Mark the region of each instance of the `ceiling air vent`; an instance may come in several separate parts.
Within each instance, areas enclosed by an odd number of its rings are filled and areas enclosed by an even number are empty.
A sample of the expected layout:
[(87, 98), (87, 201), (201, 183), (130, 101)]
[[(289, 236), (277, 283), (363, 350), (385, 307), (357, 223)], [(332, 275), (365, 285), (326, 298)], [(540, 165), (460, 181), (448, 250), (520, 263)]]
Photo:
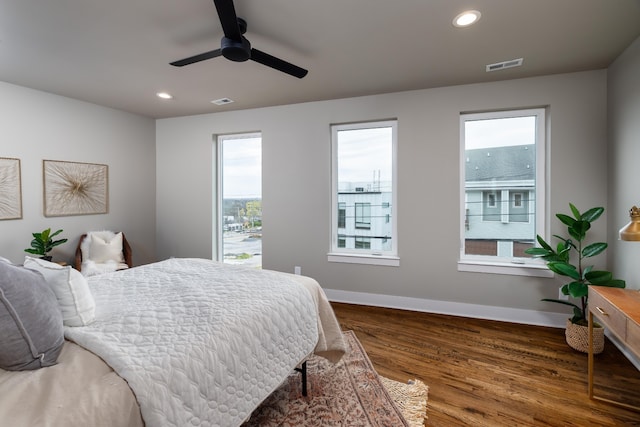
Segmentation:
[(486, 72), (490, 72), (495, 71), (521, 66), (523, 62), (523, 58), (517, 58), (519, 59), (515, 59), (501, 62), (492, 64), (486, 65)]
[(210, 102), (216, 105), (225, 105), (234, 102), (234, 101), (228, 98), (220, 98), (222, 99), (217, 99)]

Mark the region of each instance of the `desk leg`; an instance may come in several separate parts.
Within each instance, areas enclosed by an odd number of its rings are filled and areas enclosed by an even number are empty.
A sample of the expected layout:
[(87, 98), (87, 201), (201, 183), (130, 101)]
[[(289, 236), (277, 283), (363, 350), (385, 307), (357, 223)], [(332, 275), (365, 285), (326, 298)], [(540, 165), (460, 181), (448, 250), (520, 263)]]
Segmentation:
[(590, 399), (594, 398), (593, 391), (594, 359), (593, 346), (593, 314), (590, 310), (588, 313), (588, 369), (588, 394)]

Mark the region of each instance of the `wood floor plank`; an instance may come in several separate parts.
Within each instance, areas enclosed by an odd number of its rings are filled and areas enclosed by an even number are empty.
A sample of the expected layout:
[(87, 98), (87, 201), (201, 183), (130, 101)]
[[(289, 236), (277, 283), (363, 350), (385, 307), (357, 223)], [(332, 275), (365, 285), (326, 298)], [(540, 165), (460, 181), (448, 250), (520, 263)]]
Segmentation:
[[(564, 339), (564, 330), (560, 329), (383, 308), (332, 303), (343, 330), (354, 330), (379, 374), (398, 381), (417, 378), (429, 385), (428, 419), (425, 425), (436, 427), (467, 426), (568, 426), (640, 426), (640, 413), (587, 398), (587, 356), (569, 348)], [(604, 352), (596, 357), (597, 388), (611, 398), (626, 400), (640, 405), (640, 373), (611, 342), (606, 341)]]

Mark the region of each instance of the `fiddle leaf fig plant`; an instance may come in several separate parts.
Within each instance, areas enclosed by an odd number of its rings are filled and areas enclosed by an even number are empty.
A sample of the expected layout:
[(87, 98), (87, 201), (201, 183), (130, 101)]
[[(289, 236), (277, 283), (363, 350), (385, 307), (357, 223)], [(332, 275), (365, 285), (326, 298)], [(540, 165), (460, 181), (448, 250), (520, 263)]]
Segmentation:
[(31, 247), (24, 250), (25, 252), (40, 256), (40, 257), (45, 259), (50, 258), (47, 254), (55, 247), (64, 243), (69, 239), (64, 238), (57, 240), (52, 239), (64, 230), (60, 229), (52, 233), (50, 227), (42, 232), (32, 233), (33, 239), (30, 244)]
[(594, 265), (586, 265), (586, 260), (604, 252), (608, 246), (606, 242), (599, 242), (587, 244), (585, 240), (592, 223), (604, 213), (604, 207), (591, 208), (582, 214), (571, 202), (569, 205), (573, 216), (559, 213), (555, 215), (567, 228), (568, 237), (553, 235), (559, 241), (555, 249), (540, 236), (536, 235), (540, 247), (528, 248), (525, 253), (547, 261), (547, 267), (556, 274), (567, 277), (570, 281), (562, 286), (561, 290), (562, 294), (578, 299), (579, 305), (567, 300), (546, 298), (542, 300), (567, 305), (573, 307), (572, 323), (587, 326), (588, 300), (588, 285), (626, 288), (625, 280), (614, 279), (611, 272), (603, 270), (594, 270)]

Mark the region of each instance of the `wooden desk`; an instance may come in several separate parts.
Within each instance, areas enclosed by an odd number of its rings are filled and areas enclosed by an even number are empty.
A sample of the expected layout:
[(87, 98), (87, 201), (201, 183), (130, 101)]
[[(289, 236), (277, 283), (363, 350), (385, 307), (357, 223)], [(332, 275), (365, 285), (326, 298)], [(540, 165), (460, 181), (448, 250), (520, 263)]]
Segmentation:
[(629, 350), (640, 359), (640, 291), (627, 289), (593, 286), (589, 286), (589, 312), (588, 316), (589, 326), (588, 376), (589, 380), (588, 390), (590, 398), (603, 401), (640, 412), (640, 407), (600, 397), (594, 395), (593, 386), (594, 363), (593, 344), (593, 332), (594, 316)]

